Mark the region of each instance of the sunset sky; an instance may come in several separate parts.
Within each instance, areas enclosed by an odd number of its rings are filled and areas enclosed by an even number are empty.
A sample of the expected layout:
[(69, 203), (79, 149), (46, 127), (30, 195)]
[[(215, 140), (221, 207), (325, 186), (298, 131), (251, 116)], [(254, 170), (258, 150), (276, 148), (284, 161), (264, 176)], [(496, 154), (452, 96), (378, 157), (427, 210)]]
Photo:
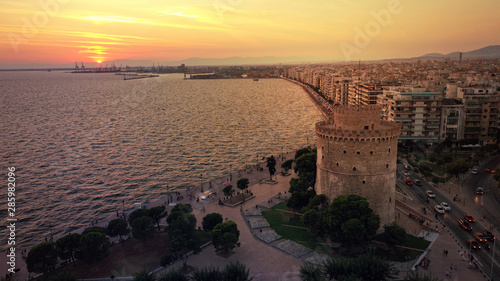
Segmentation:
[(174, 61), (192, 57), (221, 58), (234, 56), (247, 57), (275, 56), (308, 58), (312, 60), (362, 60), (419, 56), (431, 52), (449, 53), (456, 51), (469, 51), (487, 46), (500, 44), (500, 16), (500, 0), (467, 1), (463, 0), (327, 0), (292, 1), (236, 0), (177, 1), (155, 0), (134, 1), (120, 0), (0, 0), (1, 13), (0, 26), (0, 65), (12, 64), (92, 62), (120, 59), (140, 59), (158, 61)]

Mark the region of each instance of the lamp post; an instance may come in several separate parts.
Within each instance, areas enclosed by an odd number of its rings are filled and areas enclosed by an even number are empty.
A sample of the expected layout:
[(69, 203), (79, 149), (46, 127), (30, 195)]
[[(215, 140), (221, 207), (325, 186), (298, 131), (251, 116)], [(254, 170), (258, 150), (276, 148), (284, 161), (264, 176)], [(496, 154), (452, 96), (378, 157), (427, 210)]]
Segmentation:
[(200, 191), (203, 192), (202, 179), (202, 174), (200, 174)]
[(124, 200), (124, 198), (122, 201), (123, 213), (124, 215), (125, 213)]
[(228, 165), (230, 166), (230, 181), (232, 181), (232, 164)]
[(285, 160), (284, 159), (284, 148), (282, 145), (282, 148), (281, 161)]
[(496, 240), (495, 238), (493, 245), (492, 259), (490, 273), (490, 279), (493, 280), (493, 268), (494, 264), (495, 248)]

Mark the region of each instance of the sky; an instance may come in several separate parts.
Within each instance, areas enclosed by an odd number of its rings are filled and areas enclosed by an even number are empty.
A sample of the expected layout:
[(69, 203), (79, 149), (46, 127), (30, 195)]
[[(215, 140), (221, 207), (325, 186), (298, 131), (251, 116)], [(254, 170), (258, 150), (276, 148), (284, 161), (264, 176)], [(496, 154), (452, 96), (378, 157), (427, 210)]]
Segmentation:
[(414, 57), (429, 53), (450, 53), (456, 51), (469, 51), (500, 43), (498, 32), (500, 28), (500, 0), (467, 1), (463, 0), (296, 0), (198, 0), (144, 0), (140, 1), (108, 0), (0, 0), (0, 65), (25, 64), (58, 64), (78, 62), (103, 62), (120, 59), (164, 61), (175, 61), (195, 57), (211, 58), (240, 57), (295, 57), (310, 60), (333, 60), (340, 61)]

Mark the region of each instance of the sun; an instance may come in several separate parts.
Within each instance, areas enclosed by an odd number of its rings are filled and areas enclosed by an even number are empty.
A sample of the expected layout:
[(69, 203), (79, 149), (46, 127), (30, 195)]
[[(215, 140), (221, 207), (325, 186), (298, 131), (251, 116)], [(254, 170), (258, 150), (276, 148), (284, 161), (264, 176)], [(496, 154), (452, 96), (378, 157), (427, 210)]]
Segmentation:
[(98, 60), (97, 63), (99, 63), (99, 64), (103, 62), (100, 60)]

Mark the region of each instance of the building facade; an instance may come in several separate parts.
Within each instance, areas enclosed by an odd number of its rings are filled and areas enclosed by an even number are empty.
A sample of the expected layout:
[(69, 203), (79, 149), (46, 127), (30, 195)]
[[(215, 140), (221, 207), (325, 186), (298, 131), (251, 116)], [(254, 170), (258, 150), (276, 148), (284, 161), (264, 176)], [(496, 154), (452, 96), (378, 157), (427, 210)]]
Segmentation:
[(395, 194), (396, 176), (397, 144), (400, 131), (399, 126), (393, 122), (381, 120), (380, 107), (376, 106), (353, 107), (349, 106), (337, 106), (334, 110), (333, 119), (315, 124), (318, 141), (317, 146), (317, 177), (315, 190), (319, 194), (325, 194), (330, 202), (339, 195), (356, 194), (367, 198), (371, 208), (380, 216), (382, 226), (393, 221), (395, 209)]

